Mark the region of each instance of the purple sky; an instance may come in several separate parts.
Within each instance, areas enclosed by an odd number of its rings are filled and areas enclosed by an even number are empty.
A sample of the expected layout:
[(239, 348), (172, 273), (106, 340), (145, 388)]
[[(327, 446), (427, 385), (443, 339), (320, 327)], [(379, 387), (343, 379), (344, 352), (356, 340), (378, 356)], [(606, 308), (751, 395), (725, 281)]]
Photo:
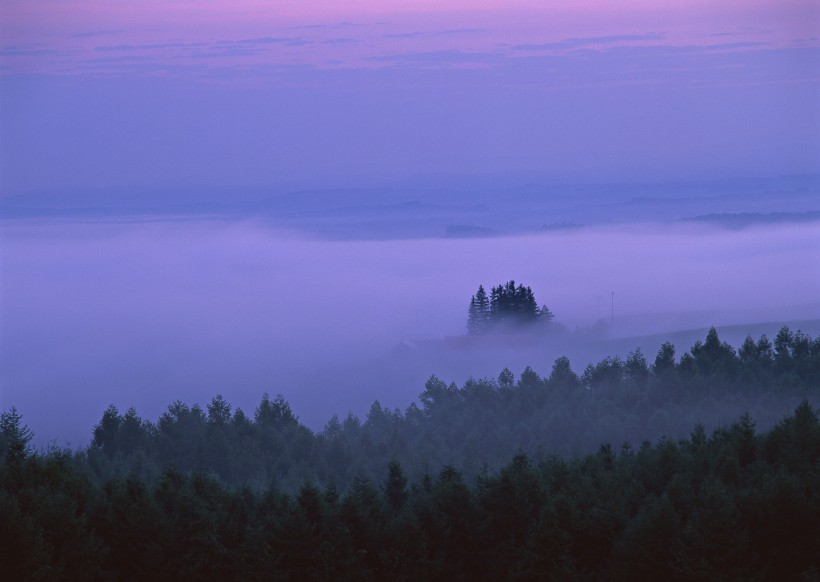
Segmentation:
[(11, 195), (39, 189), (84, 188), (132, 189), (147, 186), (294, 186), (386, 183), (432, 175), (506, 174), (525, 180), (546, 176), (574, 180), (645, 180), (820, 172), (820, 11), (816, 2), (802, 0), (561, 2), (389, 2), (107, 1), (6, 0), (0, 10), (0, 195)]

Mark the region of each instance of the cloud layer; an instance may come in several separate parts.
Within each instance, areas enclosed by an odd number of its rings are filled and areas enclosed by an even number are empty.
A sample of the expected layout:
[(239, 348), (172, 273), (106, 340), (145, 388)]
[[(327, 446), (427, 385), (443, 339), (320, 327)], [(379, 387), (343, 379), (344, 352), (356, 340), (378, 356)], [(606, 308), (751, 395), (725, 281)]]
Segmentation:
[[(174, 398), (204, 402), (219, 392), (248, 411), (264, 391), (284, 393), (310, 426), (319, 427), (334, 413), (363, 412), (375, 398), (389, 406), (407, 406), (432, 372), (461, 383), (469, 375), (495, 375), (506, 365), (518, 371), (527, 363), (546, 374), (554, 359), (570, 350), (566, 342), (536, 353), (448, 354), (415, 364), (392, 360), (391, 348), (402, 339), (435, 339), (463, 333), (468, 300), (479, 284), (493, 285), (513, 278), (532, 287), (536, 296), (572, 329), (609, 318), (614, 290), (616, 321), (622, 334), (733, 323), (782, 320), (815, 314), (820, 290), (820, 248), (815, 225), (726, 231), (698, 227), (594, 229), (529, 237), (474, 240), (331, 242), (304, 240), (250, 224), (199, 222), (159, 222), (147, 224), (5, 224), (2, 229), (0, 296), (0, 407), (18, 406), (42, 439), (58, 438), (81, 442), (108, 402), (123, 408), (133, 405), (150, 417), (158, 415)], [(598, 358), (606, 353), (570, 352), (575, 368), (583, 369), (583, 357)]]

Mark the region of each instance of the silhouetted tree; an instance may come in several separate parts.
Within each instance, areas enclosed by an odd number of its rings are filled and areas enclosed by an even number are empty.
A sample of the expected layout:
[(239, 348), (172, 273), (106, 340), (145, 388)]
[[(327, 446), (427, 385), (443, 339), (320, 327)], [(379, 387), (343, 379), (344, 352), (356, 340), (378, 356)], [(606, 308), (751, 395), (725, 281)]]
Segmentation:
[(266, 392), (255, 412), (255, 417), (256, 423), (263, 427), (270, 427), (286, 425), (295, 423), (297, 420), (293, 413), (289, 404), (281, 394), (277, 394), (272, 401)]
[(100, 423), (94, 427), (93, 432), (92, 445), (99, 447), (109, 454), (113, 454), (116, 450), (116, 442), (121, 424), (122, 424), (122, 419), (116, 407), (112, 403), (104, 412)]
[(581, 382), (577, 374), (572, 370), (570, 360), (565, 356), (561, 356), (555, 360), (548, 381), (550, 386), (566, 391), (574, 389), (580, 386)]
[(653, 373), (657, 376), (660, 377), (674, 372), (676, 364), (675, 361), (675, 347), (668, 341), (662, 344), (657, 353), (652, 369)]
[(28, 454), (29, 443), (33, 437), (33, 432), (22, 421), (22, 416), (18, 413), (16, 407), (10, 409), (0, 414), (0, 454), (10, 462), (19, 462)]
[(231, 406), (224, 398), (221, 394), (217, 394), (207, 406), (208, 414), (208, 422), (213, 425), (222, 427), (228, 424), (231, 418)]
[(407, 481), (399, 463), (392, 460), (388, 466), (388, 476), (384, 486), (384, 492), (385, 498), (389, 506), (394, 512), (398, 512), (403, 508), (408, 496), (406, 488)]

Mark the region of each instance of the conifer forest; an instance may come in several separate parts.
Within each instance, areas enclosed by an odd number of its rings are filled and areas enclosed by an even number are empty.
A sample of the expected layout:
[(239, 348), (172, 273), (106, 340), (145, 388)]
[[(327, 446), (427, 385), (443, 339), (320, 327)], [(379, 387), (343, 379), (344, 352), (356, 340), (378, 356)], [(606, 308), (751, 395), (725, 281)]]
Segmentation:
[[(460, 387), (431, 376), (419, 398), (404, 410), (388, 410), (375, 401), (364, 419), (333, 416), (318, 433), (304, 427), (284, 397), (263, 395), (256, 409), (248, 414), (217, 395), (204, 407), (176, 401), (155, 421), (141, 418), (136, 410), (107, 409), (92, 430), (92, 444), (78, 451), (54, 446), (35, 450), (23, 414), (13, 408), (2, 413), (0, 452), (0, 557), (5, 579), (431, 580), (569, 579), (608, 580), (813, 580), (820, 576), (820, 430), (817, 407), (820, 383), (820, 339), (783, 327), (774, 340), (748, 338), (738, 349), (720, 340), (714, 328), (678, 359), (672, 345), (665, 342), (651, 361), (637, 350), (625, 360), (612, 356), (575, 373), (566, 357), (556, 360), (547, 378), (528, 368), (517, 378), (505, 368), (496, 379), (470, 379)], [(748, 411), (725, 424), (713, 412), (732, 403)]]

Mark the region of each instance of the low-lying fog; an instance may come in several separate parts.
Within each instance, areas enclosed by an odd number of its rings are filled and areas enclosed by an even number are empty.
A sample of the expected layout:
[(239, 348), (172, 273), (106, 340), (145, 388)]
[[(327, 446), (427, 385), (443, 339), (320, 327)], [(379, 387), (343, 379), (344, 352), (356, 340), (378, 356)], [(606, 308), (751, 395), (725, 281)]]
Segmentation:
[[(309, 240), (251, 223), (187, 221), (135, 223), (64, 223), (20, 221), (0, 226), (0, 409), (16, 406), (41, 443), (82, 445), (110, 402), (124, 410), (133, 404), (144, 418), (155, 419), (175, 399), (206, 404), (218, 392), (251, 414), (263, 392), (282, 393), (305, 424), (319, 430), (332, 414), (364, 414), (373, 400), (402, 409), (417, 398), (430, 374), (461, 384), (469, 376), (495, 376), (507, 365), (518, 375), (526, 364), (547, 375), (555, 358), (566, 353), (579, 374), (588, 362), (635, 348), (643, 340), (578, 344), (566, 334), (539, 348), (528, 350), (464, 351), (424, 350), (397, 358), (392, 350), (400, 340), (436, 339), (464, 333), (468, 300), (480, 283), (488, 287), (513, 279), (530, 287), (570, 331), (610, 320), (614, 290), (614, 324), (608, 332), (610, 338), (723, 325), (815, 319), (820, 315), (820, 238), (817, 223), (730, 231), (688, 226), (593, 228), (509, 238), (342, 242)], [(643, 349), (650, 363), (661, 340), (654, 338)], [(745, 327), (723, 337), (737, 344)], [(678, 356), (692, 343), (678, 344)]]

